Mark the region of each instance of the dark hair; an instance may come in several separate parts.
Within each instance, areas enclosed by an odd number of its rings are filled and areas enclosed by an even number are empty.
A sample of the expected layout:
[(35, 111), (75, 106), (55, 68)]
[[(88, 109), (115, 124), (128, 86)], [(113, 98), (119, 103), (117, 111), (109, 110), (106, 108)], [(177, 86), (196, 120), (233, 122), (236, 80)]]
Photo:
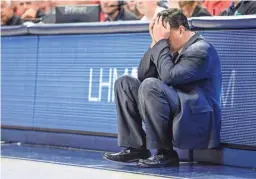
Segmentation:
[(177, 29), (181, 26), (184, 26), (185, 29), (188, 30), (190, 29), (187, 18), (183, 13), (182, 11), (176, 8), (172, 8), (170, 9), (164, 10), (158, 13), (157, 16), (158, 17), (162, 17), (163, 22), (161, 23), (165, 22), (169, 23), (171, 29), (172, 28)]
[(189, 6), (191, 6), (195, 4), (201, 5), (201, 2), (200, 1), (190, 0), (188, 1), (179, 1), (178, 3), (180, 7), (181, 8), (182, 8), (188, 5)]

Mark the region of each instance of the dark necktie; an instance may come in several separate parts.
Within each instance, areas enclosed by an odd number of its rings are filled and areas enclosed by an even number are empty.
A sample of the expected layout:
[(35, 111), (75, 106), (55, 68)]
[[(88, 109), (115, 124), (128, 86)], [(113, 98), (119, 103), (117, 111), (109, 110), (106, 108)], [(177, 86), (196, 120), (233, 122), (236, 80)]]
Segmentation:
[(174, 64), (176, 60), (179, 55), (178, 51), (177, 53), (176, 51), (173, 55), (172, 60)]

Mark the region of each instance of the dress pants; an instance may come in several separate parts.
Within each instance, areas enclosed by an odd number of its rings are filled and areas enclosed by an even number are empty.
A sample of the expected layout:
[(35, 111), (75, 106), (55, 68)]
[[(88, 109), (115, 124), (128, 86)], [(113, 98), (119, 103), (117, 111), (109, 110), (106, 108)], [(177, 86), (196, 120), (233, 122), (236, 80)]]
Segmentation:
[[(179, 98), (177, 92), (173, 88), (168, 86), (158, 79), (154, 78), (147, 78), (142, 83), (137, 79), (130, 76), (123, 76), (115, 81), (115, 100), (118, 117), (118, 146), (125, 147), (139, 148), (146, 147), (149, 149), (168, 149), (172, 148), (172, 125), (174, 116), (179, 107)], [(145, 131), (143, 130), (142, 121), (145, 123)]]

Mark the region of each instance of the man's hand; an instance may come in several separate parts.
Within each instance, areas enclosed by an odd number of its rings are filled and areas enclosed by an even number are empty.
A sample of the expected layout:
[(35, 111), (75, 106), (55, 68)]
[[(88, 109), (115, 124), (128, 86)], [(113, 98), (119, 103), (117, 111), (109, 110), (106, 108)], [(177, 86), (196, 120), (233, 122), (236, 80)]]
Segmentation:
[(149, 32), (151, 36), (152, 40), (151, 49), (155, 44), (156, 43), (154, 38), (153, 35), (153, 30), (155, 23), (156, 17), (154, 17), (151, 21), (149, 25)]
[(156, 43), (161, 40), (164, 39), (168, 39), (170, 35), (170, 27), (168, 23), (164, 22), (163, 21), (161, 15), (159, 18), (158, 16), (154, 24), (153, 29), (153, 39), (155, 40), (155, 44)]
[(36, 18), (37, 10), (31, 8), (27, 10), (22, 14), (21, 19), (32, 19)]

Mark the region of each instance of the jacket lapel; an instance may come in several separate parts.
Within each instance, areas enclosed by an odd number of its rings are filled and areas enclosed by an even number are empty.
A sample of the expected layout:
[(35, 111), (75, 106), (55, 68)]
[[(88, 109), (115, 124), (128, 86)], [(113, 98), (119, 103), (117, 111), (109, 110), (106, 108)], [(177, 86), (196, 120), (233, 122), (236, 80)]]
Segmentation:
[(181, 55), (185, 52), (188, 47), (190, 46), (196, 41), (200, 39), (204, 39), (200, 34), (196, 33), (195, 33), (184, 46), (181, 52), (177, 58), (176, 59), (174, 63), (175, 64), (177, 64), (180, 60)]

